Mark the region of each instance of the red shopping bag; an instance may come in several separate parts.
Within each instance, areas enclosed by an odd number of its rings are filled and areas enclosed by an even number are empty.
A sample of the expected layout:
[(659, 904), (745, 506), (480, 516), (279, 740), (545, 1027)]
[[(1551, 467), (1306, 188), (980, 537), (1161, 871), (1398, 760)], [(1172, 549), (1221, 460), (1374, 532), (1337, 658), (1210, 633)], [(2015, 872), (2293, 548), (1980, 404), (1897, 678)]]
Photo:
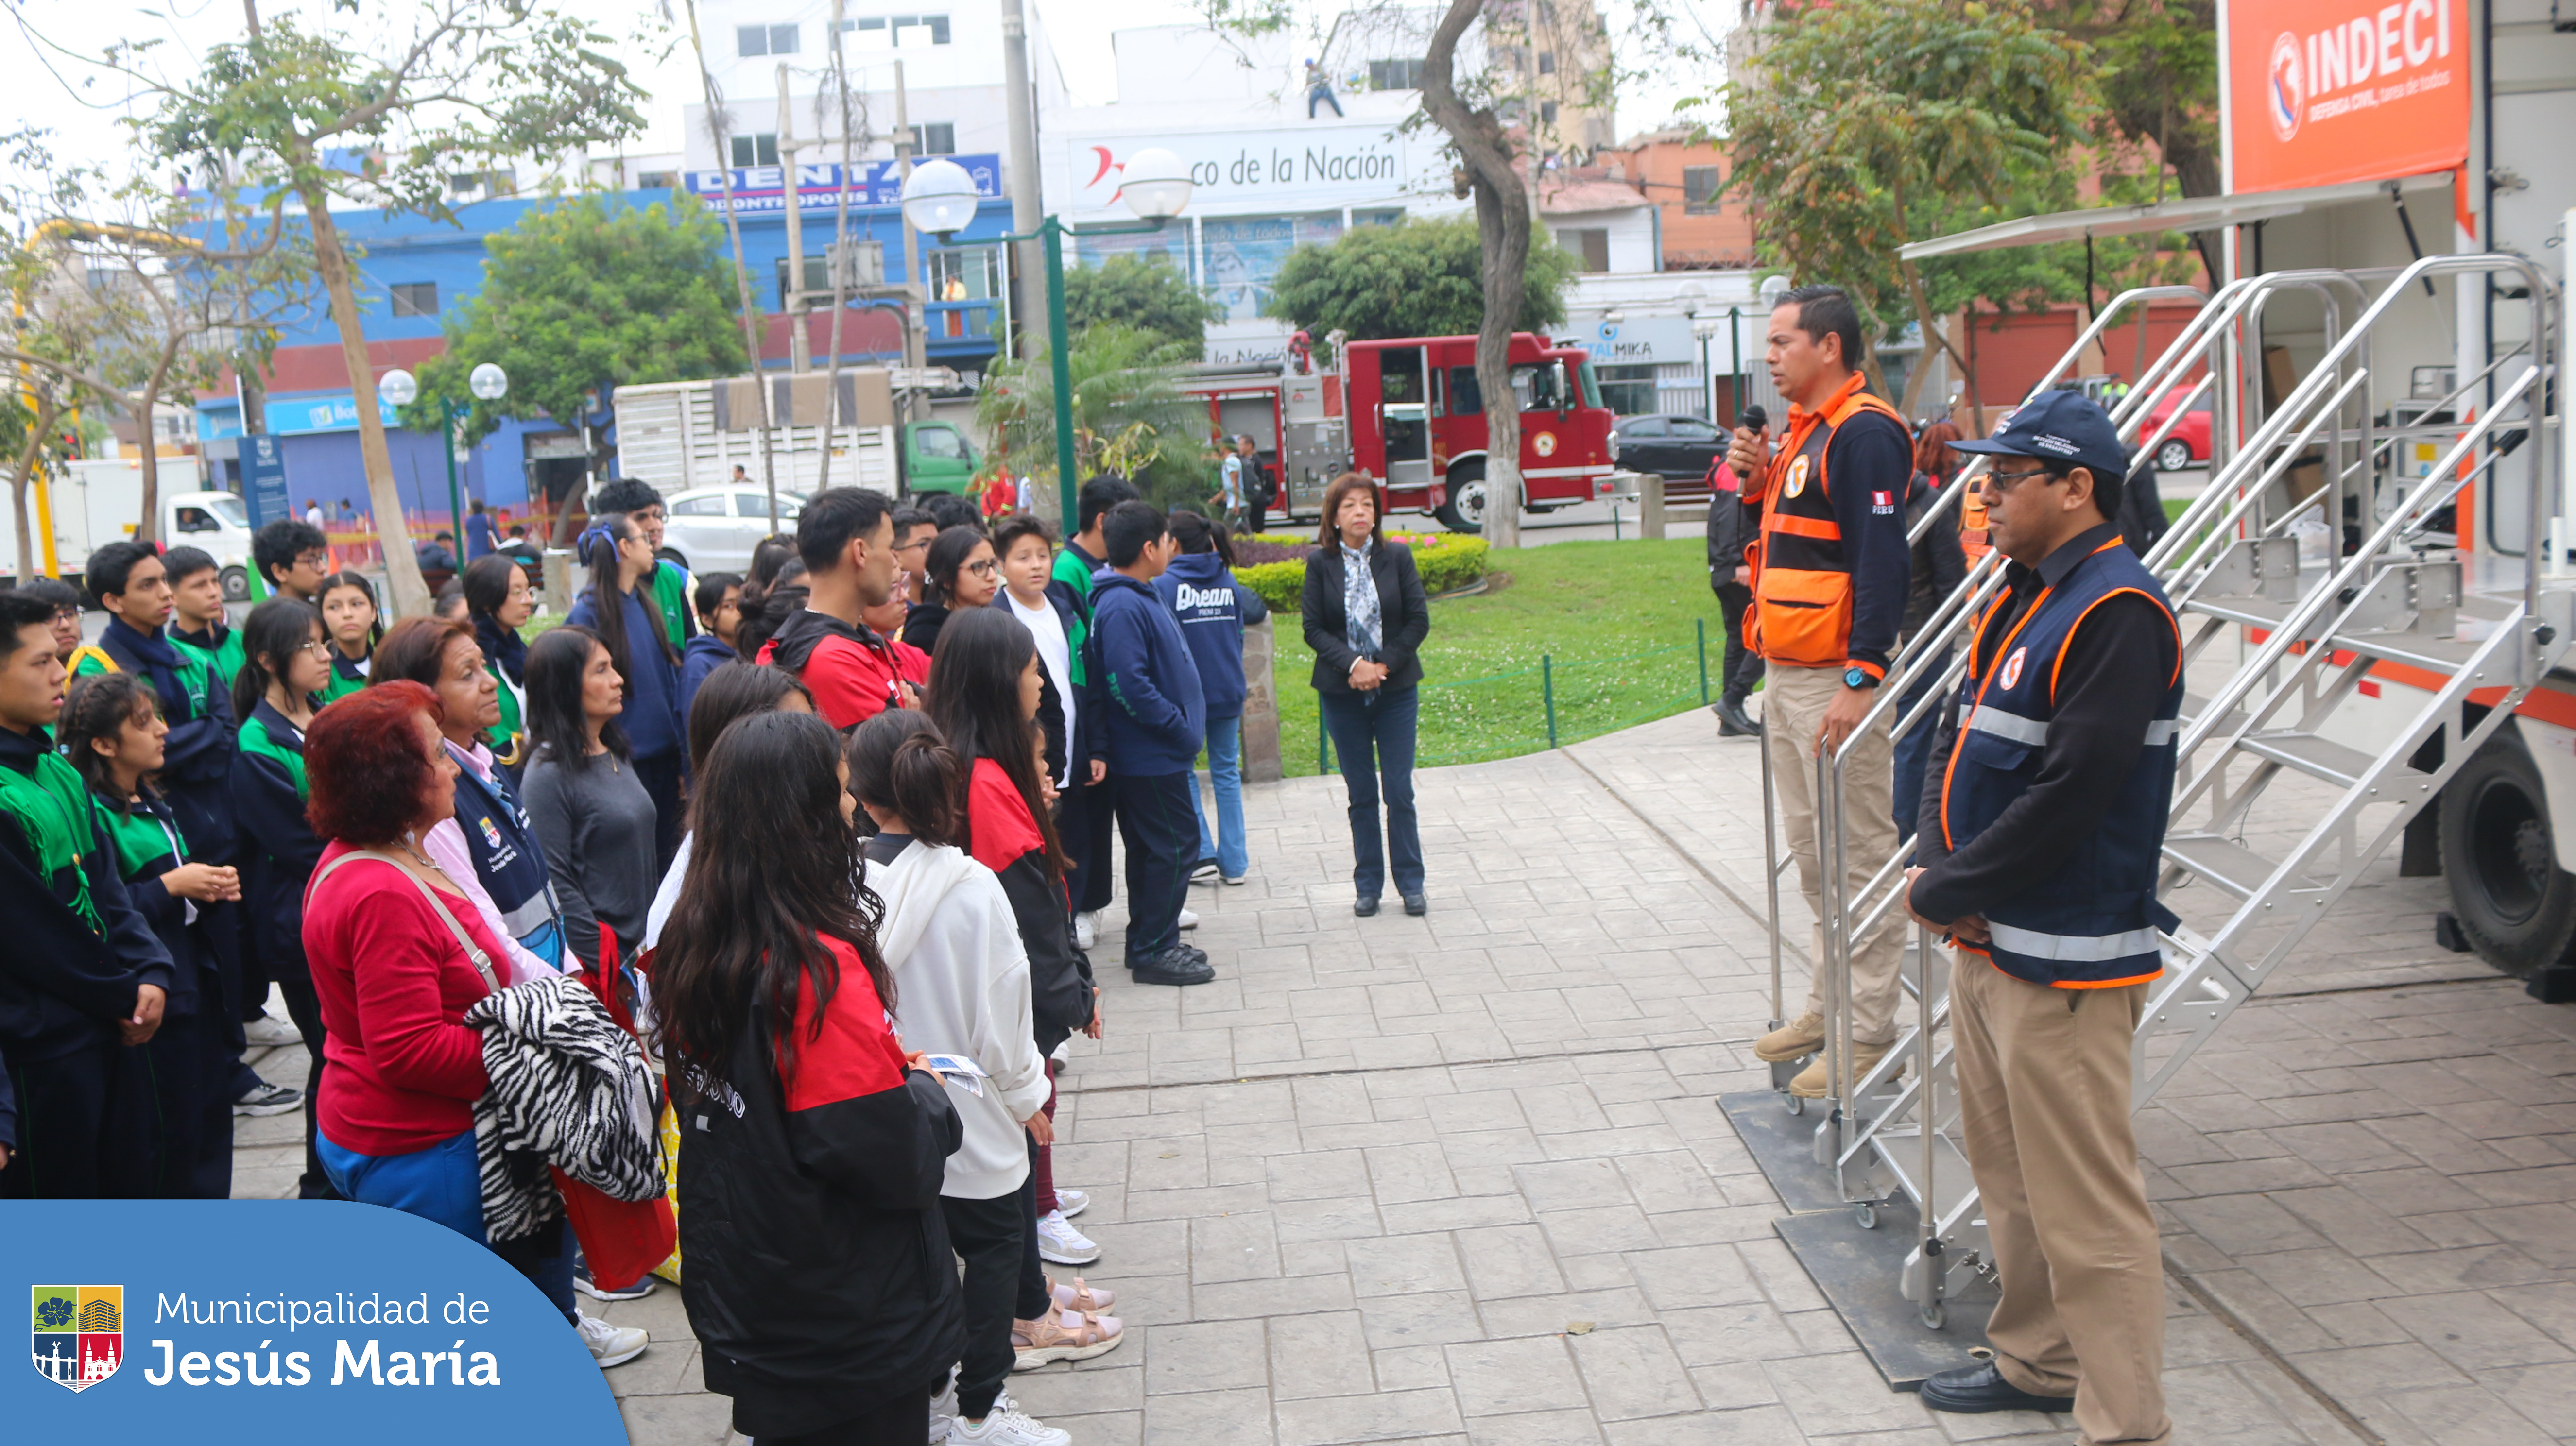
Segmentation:
[(555, 1169), (552, 1174), (595, 1284), (612, 1290), (631, 1284), (670, 1257), (676, 1245), (676, 1219), (667, 1196), (659, 1192), (645, 1202), (622, 1202)]

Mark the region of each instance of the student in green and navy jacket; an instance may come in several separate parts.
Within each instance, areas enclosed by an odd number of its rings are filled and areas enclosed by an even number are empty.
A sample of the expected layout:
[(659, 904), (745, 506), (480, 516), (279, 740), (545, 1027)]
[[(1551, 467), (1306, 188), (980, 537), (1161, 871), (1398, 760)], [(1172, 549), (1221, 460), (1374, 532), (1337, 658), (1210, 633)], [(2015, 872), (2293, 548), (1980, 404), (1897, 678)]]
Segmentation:
[(176, 604), (164, 561), (146, 545), (118, 540), (94, 551), (84, 573), (110, 618), (97, 644), (81, 647), (69, 664), (72, 677), (121, 672), (148, 679), (169, 729), (160, 781), (162, 791), (199, 856), (211, 862), (232, 862), (236, 832), (228, 787), (236, 728), (228, 694), (210, 661), (170, 642), (166, 627)]
[(163, 1198), (229, 1199), (232, 1179), (232, 1072), (243, 1043), (239, 1012), (236, 907), (241, 892), (235, 868), (195, 860), (176, 814), (148, 780), (162, 767), (169, 730), (148, 681), (129, 672), (80, 677), (71, 685), (58, 734), (60, 747), (88, 787), (97, 831), (111, 849), (132, 905), (170, 955), (175, 972), (161, 1027), (142, 1051), (149, 1065), (159, 1170), (154, 1193)]
[(279, 597), (255, 608), (243, 625), (245, 659), (232, 700), (242, 719), (230, 784), (248, 867), (244, 895), (255, 947), (307, 1048), (310, 1064), (305, 1096), (306, 1159), (299, 1192), (302, 1198), (336, 1198), (313, 1145), (319, 1084), (325, 1064), (323, 1022), (305, 958), (302, 936), (303, 893), (325, 845), (307, 823), (303, 739), (318, 705), (315, 695), (331, 681), (332, 653), (320, 615), (307, 603)]
[(131, 905), (76, 771), (54, 750), (49, 732), (62, 709), (64, 677), (51, 634), (52, 606), (11, 589), (0, 593), (0, 918), (7, 921), (8, 945), (0, 950), (0, 1045), (17, 1111), (16, 1145), (0, 1175), (0, 1198), (116, 1198), (148, 1194), (154, 1169), (143, 1122), (151, 1108), (146, 1072), (130, 1066), (129, 1053), (158, 1032), (175, 973), (167, 953)]
[(524, 763), (524, 710), (526, 645), (519, 631), (533, 613), (536, 598), (525, 570), (509, 554), (493, 553), (468, 565), (461, 579), (468, 612), (486, 667), (498, 686), (499, 723), (483, 735), (498, 764), (515, 772)]
[(686, 651), (687, 640), (705, 629), (694, 608), (695, 577), (684, 567), (661, 556), (668, 512), (660, 492), (645, 481), (623, 477), (603, 484), (591, 497), (588, 509), (594, 522), (608, 514), (621, 513), (631, 517), (658, 558), (654, 573), (647, 579), (669, 635), (674, 654)]
[(356, 571), (341, 571), (326, 578), (317, 600), (330, 643), (330, 678), (318, 694), (323, 706), (367, 686), (373, 649), (385, 632), (373, 584)]
[(182, 546), (171, 549), (162, 557), (173, 594), (174, 612), (164, 634), (186, 654), (201, 657), (213, 667), (217, 679), (227, 696), (241, 665), (242, 649), (238, 632), (230, 627), (223, 600), (219, 566), (211, 555), (195, 547)]

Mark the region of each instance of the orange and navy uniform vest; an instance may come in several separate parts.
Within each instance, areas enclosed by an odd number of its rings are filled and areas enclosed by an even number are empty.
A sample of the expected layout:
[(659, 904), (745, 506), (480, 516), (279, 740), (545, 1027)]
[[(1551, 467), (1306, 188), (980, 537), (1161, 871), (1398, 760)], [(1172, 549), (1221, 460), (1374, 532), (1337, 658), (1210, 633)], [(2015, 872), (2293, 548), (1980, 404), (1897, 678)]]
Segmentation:
[(1961, 494), (1960, 539), (1966, 561), (1972, 566), (1988, 552), (1991, 547), (1987, 509), (1983, 493), (1984, 481), (1981, 477), (1969, 485)]
[[(1748, 552), (1755, 605), (1747, 612), (1745, 645), (1769, 662), (1794, 666), (1859, 666), (1876, 675), (1883, 669), (1848, 657), (1854, 605), (1851, 565), (1829, 495), (1826, 462), (1832, 435), (1850, 417), (1873, 411), (1905, 428), (1904, 420), (1885, 402), (1858, 389), (1863, 379), (1856, 372), (1821, 412), (1792, 409), (1790, 428), (1765, 473), (1759, 538)], [(1891, 506), (1902, 507), (1901, 491), (1891, 499)]]
[[(2060, 866), (1984, 913), (1992, 932), (1986, 953), (1998, 969), (2029, 982), (2064, 988), (2108, 988), (2151, 980), (2163, 970), (2156, 931), (2179, 923), (2155, 896), (2177, 762), (2178, 715), (2183, 696), (2178, 626), (2176, 665), (2146, 731), (2144, 749), (2094, 830)], [(2056, 586), (2043, 591), (2000, 637), (1993, 635), (2009, 594), (1998, 598), (1978, 624), (1960, 697), (1958, 730), (1941, 790), (1940, 828), (1953, 853), (1972, 841), (2037, 780), (2056, 707), (2056, 686), (2068, 647), (2085, 617), (2108, 598), (2130, 592), (2149, 598), (2173, 626), (2173, 613), (2154, 577), (2116, 537), (2077, 564)]]

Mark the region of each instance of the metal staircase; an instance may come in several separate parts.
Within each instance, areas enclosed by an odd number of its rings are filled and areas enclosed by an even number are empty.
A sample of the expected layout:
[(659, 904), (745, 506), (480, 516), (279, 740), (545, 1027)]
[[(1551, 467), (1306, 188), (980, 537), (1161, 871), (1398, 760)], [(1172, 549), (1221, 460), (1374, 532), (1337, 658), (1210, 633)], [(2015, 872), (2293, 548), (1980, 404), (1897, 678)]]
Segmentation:
[[(2216, 397), (2214, 435), (2246, 439), (2213, 459), (2209, 485), (2147, 556), (2183, 623), (2186, 675), (2224, 679), (2184, 702), (2177, 780), (2159, 890), (2213, 889), (2234, 903), (2208, 933), (2183, 926), (2163, 936), (2166, 960), (2133, 1043), (2134, 1106), (2143, 1106), (2265, 981), (2576, 639), (2576, 592), (2543, 589), (2542, 548), (2529, 548), (2514, 596), (2482, 597), (2465, 588), (2460, 555), (2433, 527), (2460, 492), (2527, 440), (2532, 535), (2557, 505), (2559, 442), (2549, 371), (2556, 291), (2530, 261), (2505, 254), (2422, 258), (2369, 294), (2341, 272), (2280, 272), (2233, 282), (2207, 297), (2183, 287), (2132, 290), (2107, 305), (2040, 387), (2070, 376), (2078, 354), (2128, 308), (2184, 294), (2204, 304), (2111, 414), (2142, 457), (2203, 397)], [(1927, 1327), (1941, 1329), (1945, 1301), (1992, 1268), (1963, 1144), (1948, 1040), (1945, 953), (1919, 928), (1904, 954), (1915, 1020), (1874, 1069), (1850, 1079), (1852, 1011), (1848, 990), (1835, 991), (1830, 1107), (1813, 1132), (1813, 1157), (1864, 1230), (1891, 1201), (1913, 1205), (1917, 1233), (1896, 1285)], [(2387, 431), (2372, 420), (2370, 342), (2396, 300), (2428, 277), (2497, 273), (2524, 288), (2531, 340), (2471, 377), (2433, 411), (2478, 396), (2473, 420)], [(1959, 642), (2002, 583), (2001, 557), (1989, 554), (1902, 652), (1860, 729), (1931, 727), (1966, 666)], [(1904, 848), (1851, 897), (1843, 897), (1843, 773), (1853, 745), (1816, 761), (1825, 952), (1843, 962), (1880, 928), (1901, 927)], [(2266, 305), (2291, 291), (2311, 295), (2325, 312), (2325, 355), (2268, 415), (2253, 385)], [(2430, 676), (2426, 701), (2374, 754), (2330, 737), (2336, 719), (2382, 663)], [(2267, 857), (2244, 839), (2269, 787), (2286, 776), (2318, 780), (2336, 792), (2331, 805), (2284, 854)], [(2395, 476), (2393, 441), (2437, 434), (2450, 445), (2420, 481)], [(1779, 851), (1769, 844), (1774, 1019), (1780, 1015)], [(1981, 459), (1953, 478), (1912, 534), (1919, 539), (1985, 467)], [(2302, 519), (2322, 513), (2328, 547), (2304, 557)], [(1897, 700), (1925, 675), (1941, 679), (1917, 707), (1895, 718)], [(2166, 397), (2177, 398), (2163, 427), (2138, 440), (2140, 425)], [(2232, 666), (2221, 661), (2240, 634), (2250, 646)], [(2350, 517), (2369, 529), (2353, 546), (2341, 525)], [(1766, 845), (1773, 785), (1765, 749)], [(1800, 1065), (1773, 1066), (1777, 1090)]]

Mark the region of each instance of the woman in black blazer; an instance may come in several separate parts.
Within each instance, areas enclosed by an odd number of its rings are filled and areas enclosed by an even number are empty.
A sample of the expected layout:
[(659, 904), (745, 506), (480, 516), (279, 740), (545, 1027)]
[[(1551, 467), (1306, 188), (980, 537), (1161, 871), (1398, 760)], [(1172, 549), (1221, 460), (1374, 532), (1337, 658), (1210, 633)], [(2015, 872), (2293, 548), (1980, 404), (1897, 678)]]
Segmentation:
[[(1424, 869), (1412, 783), (1418, 719), (1419, 647), (1429, 628), (1426, 594), (1408, 547), (1383, 544), (1375, 483), (1348, 472), (1335, 480), (1326, 496), (1317, 550), (1307, 558), (1301, 607), (1304, 636), (1315, 655), (1312, 683), (1347, 787), (1355, 858), (1356, 914), (1374, 915), (1389, 868), (1408, 915), (1425, 914)], [(1385, 807), (1384, 840), (1378, 822), (1381, 788)]]

